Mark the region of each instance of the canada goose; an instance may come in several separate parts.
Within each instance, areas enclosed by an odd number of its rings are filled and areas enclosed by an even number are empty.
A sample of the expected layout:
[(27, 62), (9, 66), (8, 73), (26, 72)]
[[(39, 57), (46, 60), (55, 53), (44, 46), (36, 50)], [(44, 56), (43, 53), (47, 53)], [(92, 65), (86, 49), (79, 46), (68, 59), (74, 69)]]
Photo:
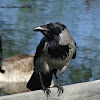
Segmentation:
[(33, 72), (33, 61), (34, 55), (19, 55), (11, 57), (10, 57), (3, 60), (2, 65), (2, 69), (5, 70), (5, 73), (0, 73), (0, 90), (8, 94), (12, 94), (17, 93), (29, 91), (30, 90), (26, 88), (26, 85), (30, 78)]

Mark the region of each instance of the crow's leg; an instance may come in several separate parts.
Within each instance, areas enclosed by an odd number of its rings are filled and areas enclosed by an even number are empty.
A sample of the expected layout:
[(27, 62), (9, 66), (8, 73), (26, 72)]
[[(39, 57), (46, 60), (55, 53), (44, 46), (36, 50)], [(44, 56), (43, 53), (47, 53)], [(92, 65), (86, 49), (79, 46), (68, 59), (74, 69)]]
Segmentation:
[(54, 73), (57, 83), (58, 92), (58, 96), (64, 92), (64, 90), (60, 83), (56, 74), (57, 71), (54, 72)]
[(49, 97), (51, 92), (48, 88), (44, 87), (41, 74), (39, 71), (40, 80), (42, 89), (44, 92), (45, 93), (46, 91), (46, 95), (48, 99), (48, 95)]

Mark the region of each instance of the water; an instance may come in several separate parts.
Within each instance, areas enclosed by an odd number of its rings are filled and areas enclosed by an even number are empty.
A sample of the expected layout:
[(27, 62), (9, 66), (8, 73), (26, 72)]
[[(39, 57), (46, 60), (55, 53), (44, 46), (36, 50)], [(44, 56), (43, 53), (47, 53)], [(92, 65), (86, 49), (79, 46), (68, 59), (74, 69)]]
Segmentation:
[[(38, 33), (32, 31), (35, 27), (50, 22), (58, 22), (62, 23), (66, 25), (77, 44), (77, 54), (76, 59), (71, 62), (70, 66), (66, 72), (61, 76), (58, 74), (61, 84), (64, 85), (72, 84), (100, 79), (100, 28), (100, 0), (27, 0), (12, 0), (14, 1), (8, 0), (0, 0), (0, 34), (2, 35), (3, 41), (3, 58), (9, 57), (18, 54), (30, 54), (35, 53), (36, 48), (40, 40), (43, 36), (42, 34), (38, 32)], [(7, 7), (11, 6), (10, 7), (14, 6), (18, 6), (18, 8), (5, 8)], [(23, 8), (19, 8), (22, 6), (31, 6), (28, 8), (29, 7)], [(2, 9), (1, 6), (5, 6)]]

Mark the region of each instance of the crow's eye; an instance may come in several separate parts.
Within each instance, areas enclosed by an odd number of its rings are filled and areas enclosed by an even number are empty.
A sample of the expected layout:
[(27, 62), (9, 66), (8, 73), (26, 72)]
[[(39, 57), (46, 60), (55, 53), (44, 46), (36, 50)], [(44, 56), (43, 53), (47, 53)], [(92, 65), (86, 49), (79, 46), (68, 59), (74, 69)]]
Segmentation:
[(49, 24), (46, 26), (50, 29), (53, 28), (53, 25)]

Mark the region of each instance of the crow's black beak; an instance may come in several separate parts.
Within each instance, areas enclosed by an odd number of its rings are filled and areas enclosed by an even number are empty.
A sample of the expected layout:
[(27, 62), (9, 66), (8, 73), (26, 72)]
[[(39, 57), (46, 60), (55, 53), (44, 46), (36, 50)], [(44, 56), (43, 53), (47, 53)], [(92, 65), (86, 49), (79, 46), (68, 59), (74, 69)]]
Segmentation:
[(38, 27), (37, 27), (32, 31), (41, 31), (42, 29), (40, 26)]
[(32, 31), (48, 31), (47, 27), (45, 26), (47, 25), (43, 25), (38, 27), (37, 27)]

